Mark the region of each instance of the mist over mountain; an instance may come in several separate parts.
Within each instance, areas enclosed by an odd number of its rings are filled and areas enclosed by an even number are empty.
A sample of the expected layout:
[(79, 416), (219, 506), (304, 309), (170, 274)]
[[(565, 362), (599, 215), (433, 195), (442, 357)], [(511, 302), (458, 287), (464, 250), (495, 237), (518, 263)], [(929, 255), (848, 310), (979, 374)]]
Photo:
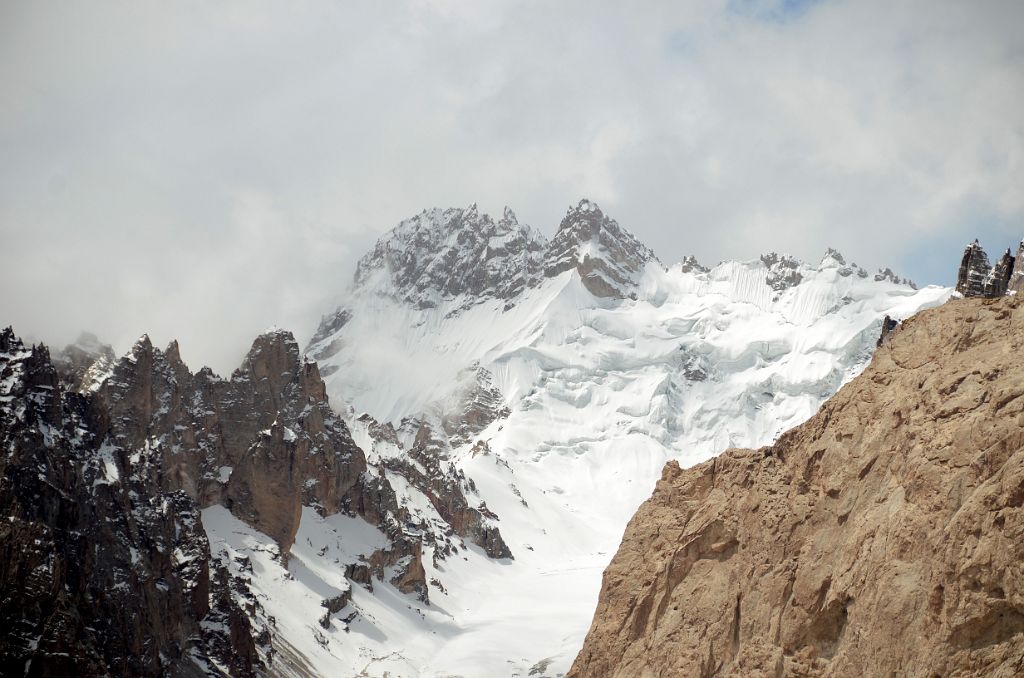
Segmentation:
[(288, 6), (256, 0), (154, 5), (102, 1), (56, 8), (42, 2), (0, 6), (0, 573), (0, 676), (523, 678), (670, 676), (1024, 675), (1024, 624), (1021, 335), (1024, 256), (1024, 4), (1015, 0), (739, 0), (620, 3), (418, 0), (364, 3), (311, 0)]
[(233, 1), (212, 6), (130, 8), (107, 1), (54, 13), (37, 2), (3, 8), (0, 85), (12, 104), (0, 108), (0, 235), (5, 260), (0, 270), (0, 317), (54, 345), (70, 344), (84, 328), (124, 351), (145, 331), (163, 344), (177, 338), (191, 363), (232, 371), (251, 337), (272, 324), (293, 329), (302, 344), (364, 252), (392, 225), (426, 207), (478, 206), (497, 218), (508, 204), (521, 220), (551, 238), (570, 201), (585, 194), (611, 213), (668, 263), (692, 254), (707, 265), (779, 251), (811, 263), (830, 246), (872, 271), (886, 265), (921, 284), (953, 285), (950, 256), (968, 240), (1014, 243), (1024, 216), (1022, 154), (1021, 3), (1007, 0), (974, 3), (742, 0), (731, 2), (653, 2), (637, 8), (575, 1), (527, 7), (503, 0), (469, 8), (438, 0), (369, 5), (313, 1), (293, 11), (270, 4)]

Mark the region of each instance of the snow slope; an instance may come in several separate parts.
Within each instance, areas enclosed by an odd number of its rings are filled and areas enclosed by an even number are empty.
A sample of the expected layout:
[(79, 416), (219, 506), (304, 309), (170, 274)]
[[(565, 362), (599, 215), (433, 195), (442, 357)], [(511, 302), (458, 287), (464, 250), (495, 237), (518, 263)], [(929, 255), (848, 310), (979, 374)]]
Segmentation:
[[(885, 314), (899, 319), (947, 300), (951, 290), (934, 286), (918, 290), (882, 275), (872, 277), (831, 250), (817, 266), (774, 255), (705, 269), (691, 260), (668, 269), (586, 200), (568, 215), (556, 238), (558, 267), (543, 259), (553, 246), (506, 215), (499, 228), (471, 210), (425, 212), (417, 223), (396, 228), (397, 245), (384, 238), (364, 261), (344, 306), (325, 318), (307, 353), (319, 361), (334, 406), (345, 414), (375, 473), (383, 456), (404, 456), (409, 436), (396, 443), (375, 440), (358, 417), (362, 412), (407, 432), (411, 422), (440, 422), (464, 405), (468, 373), (485, 370), (508, 410), (464, 441), (451, 439), (444, 456), (476, 483), (477, 501), (491, 511), (515, 559), (492, 560), (473, 544), (440, 561), (425, 547), (423, 562), (431, 586), (429, 606), (377, 582), (372, 593), (345, 581), (331, 555), (346, 548), (350, 558), (376, 537), (349, 518), (305, 514), (288, 571), (270, 555), (269, 541), (215, 508), (203, 514), (213, 544), (263, 557), (253, 583), (267, 595), (262, 605), (278, 619), (278, 631), (317, 675), (382, 676), (555, 676), (566, 671), (581, 645), (595, 607), (601, 575), (636, 507), (648, 496), (667, 459), (691, 466), (732, 446), (759, 447), (805, 419), (869, 361)], [(316, 625), (324, 593), (352, 586), (353, 599), (325, 631)], [(387, 472), (401, 503), (424, 517), (434, 510), (423, 493)], [(518, 270), (516, 284), (495, 290), (472, 275), (482, 259), (488, 272)], [(501, 237), (499, 250), (450, 230), (484, 228)], [(580, 242), (566, 244), (567, 223), (579, 233), (580, 218), (591, 219)], [(477, 244), (466, 262), (452, 258), (460, 240)], [(590, 275), (603, 275), (614, 284), (594, 285)], [(521, 242), (528, 252), (508, 250), (507, 242)]]

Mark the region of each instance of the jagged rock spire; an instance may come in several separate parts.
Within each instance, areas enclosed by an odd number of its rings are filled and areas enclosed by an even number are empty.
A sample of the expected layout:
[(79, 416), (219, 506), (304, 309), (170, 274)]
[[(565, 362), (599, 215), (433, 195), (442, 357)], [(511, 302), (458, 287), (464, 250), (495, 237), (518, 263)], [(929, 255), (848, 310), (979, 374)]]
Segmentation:
[(976, 238), (965, 249), (958, 273), (956, 291), (965, 297), (983, 297), (992, 298), (1004, 296), (1009, 291), (1018, 292), (1024, 285), (1022, 278), (1020, 254), (1024, 246), (1024, 240), (1018, 250), (1018, 256), (1014, 257), (1008, 247), (994, 266), (990, 265), (987, 255)]
[(991, 298), (1003, 296), (1007, 293), (1008, 284), (1014, 268), (1014, 259), (1008, 247), (1000, 259), (992, 269), (985, 281), (984, 290), (984, 295)]
[(991, 270), (991, 266), (987, 255), (977, 239), (976, 239), (965, 248), (958, 273), (956, 291), (966, 297), (972, 297), (985, 296), (985, 282)]

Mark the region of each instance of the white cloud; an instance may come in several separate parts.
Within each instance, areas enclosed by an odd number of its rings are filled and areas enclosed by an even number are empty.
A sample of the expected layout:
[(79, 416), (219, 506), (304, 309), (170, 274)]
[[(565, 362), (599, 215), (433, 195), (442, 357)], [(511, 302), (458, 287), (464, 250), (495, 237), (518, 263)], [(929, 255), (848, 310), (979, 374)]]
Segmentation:
[(142, 331), (181, 338), (186, 356), (226, 371), (256, 331), (275, 321), (308, 338), (321, 311), (344, 289), (353, 260), (383, 231), (426, 206), (478, 204), (492, 213), (509, 203), (524, 221), (550, 233), (567, 205), (584, 195), (594, 198), (670, 262), (689, 252), (711, 261), (777, 249), (812, 258), (832, 244), (864, 265), (894, 265), (926, 281), (949, 277), (960, 243), (979, 234), (995, 250), (1024, 233), (1024, 39), (1024, 5), (1018, 2), (640, 2), (308, 2), (296, 6), (230, 1), (213, 5), (10, 5), (0, 8), (0, 287), (0, 321), (62, 341), (84, 326), (123, 344)]

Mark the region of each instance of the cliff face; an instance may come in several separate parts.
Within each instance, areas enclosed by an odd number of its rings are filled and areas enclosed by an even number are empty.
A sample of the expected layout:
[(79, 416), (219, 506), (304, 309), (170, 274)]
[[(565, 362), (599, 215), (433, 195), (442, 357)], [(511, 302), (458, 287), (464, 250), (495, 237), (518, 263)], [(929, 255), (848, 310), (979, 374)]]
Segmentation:
[[(302, 358), (292, 334), (275, 329), (258, 337), (240, 367), (226, 380), (205, 369), (193, 374), (183, 362), (174, 341), (161, 352), (144, 336), (121, 358), (87, 335), (52, 360), (46, 346), (25, 347), (9, 327), (0, 332), (0, 628), (0, 675), (249, 675), (300, 670), (302, 661), (288, 654), (288, 638), (278, 638), (275, 618), (263, 609), (249, 556), (229, 557), (222, 543), (212, 546), (199, 512), (218, 504), (252, 528), (274, 539), (274, 566), (288, 567), (305, 506), (323, 516), (361, 516), (384, 540), (370, 552), (332, 560), (345, 581), (308, 620), (326, 630), (345, 627), (359, 611), (352, 605), (351, 581), (372, 590), (374, 580), (385, 581), (429, 604), (423, 544), (430, 541), (435, 564), (465, 547), (464, 536), (495, 558), (512, 558), (487, 505), (469, 498), (476, 486), (429, 443), (429, 426), (402, 458), (370, 467), (343, 419), (331, 409), (317, 365)], [(445, 422), (454, 434), (469, 435), (504, 415), (486, 373), (479, 373), (465, 393), (461, 416)], [(399, 501), (389, 479), (417, 488), (438, 511), (439, 520), (414, 514)]]
[(985, 296), (985, 282), (992, 269), (986, 253), (977, 240), (966, 247), (958, 270), (956, 291), (966, 297), (978, 297)]
[(158, 453), (146, 448), (130, 455), (96, 432), (109, 427), (109, 415), (92, 397), (64, 390), (45, 346), (25, 347), (8, 328), (0, 333), (0, 513), (0, 664), (0, 674), (32, 676), (75, 675), (253, 675), (260, 667), (253, 629), (234, 596), (245, 592), (244, 584), (231, 578), (221, 562), (212, 558), (196, 503), (183, 491), (166, 489)]
[(652, 497), (636, 512), (604, 577), (597, 613), (570, 677), (938, 675), (1020, 676), (1024, 669), (1024, 377), (1019, 363), (1024, 340), (1024, 303), (1012, 298), (954, 301), (909, 319), (881, 345), (868, 369), (825, 404), (816, 416), (762, 450), (730, 450), (713, 460), (686, 470), (670, 462)]
[(294, 540), (302, 505), (314, 506), (326, 514), (342, 510), (346, 494), (355, 487), (367, 465), (341, 419), (330, 409), (316, 364), (303, 361), (292, 334), (277, 330), (258, 336), (240, 367), (226, 380), (205, 369), (193, 374), (181, 360), (176, 342), (160, 352), (143, 336), (93, 389), (97, 407), (108, 414), (107, 425), (96, 428), (98, 436), (125, 450), (154, 450), (161, 456), (163, 491), (183, 490), (203, 507), (222, 502), (247, 523), (276, 539), (285, 555)]
[(1018, 293), (1021, 288), (1020, 258), (1021, 248), (1016, 258), (1008, 248), (994, 265), (990, 265), (987, 255), (977, 240), (966, 246), (958, 272), (956, 291), (965, 297), (975, 297), (996, 298), (1011, 293)]

